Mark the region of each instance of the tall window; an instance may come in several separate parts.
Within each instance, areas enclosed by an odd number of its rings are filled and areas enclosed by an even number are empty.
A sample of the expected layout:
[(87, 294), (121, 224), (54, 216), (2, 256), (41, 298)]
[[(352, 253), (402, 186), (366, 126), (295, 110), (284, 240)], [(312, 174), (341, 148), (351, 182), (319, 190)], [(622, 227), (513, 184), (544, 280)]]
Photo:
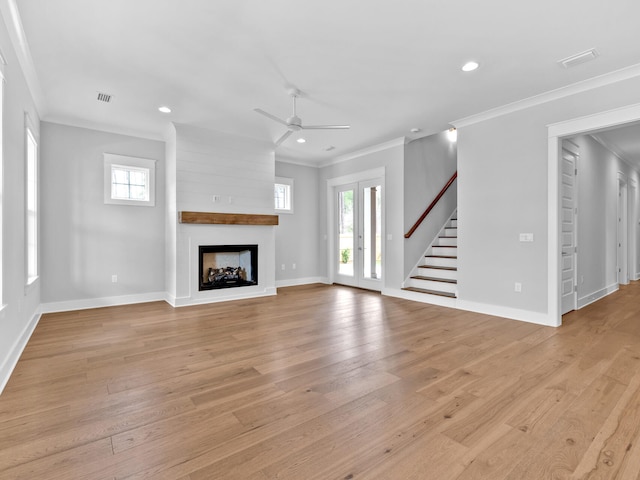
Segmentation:
[(111, 154), (104, 153), (104, 203), (109, 204), (128, 205), (155, 206), (155, 160)]
[(3, 239), (3, 195), (4, 191), (3, 172), (4, 171), (3, 164), (4, 161), (3, 156), (3, 115), (4, 93), (4, 76), (2, 75), (4, 64), (5, 66), (4, 58), (0, 52), (0, 311), (3, 306), (2, 298), (3, 300), (3, 258), (2, 254), (3, 248), (2, 249)]
[(27, 252), (27, 285), (32, 283), (38, 278), (38, 144), (29, 120), (28, 115), (26, 118), (26, 187), (26, 237), (27, 243), (26, 248)]

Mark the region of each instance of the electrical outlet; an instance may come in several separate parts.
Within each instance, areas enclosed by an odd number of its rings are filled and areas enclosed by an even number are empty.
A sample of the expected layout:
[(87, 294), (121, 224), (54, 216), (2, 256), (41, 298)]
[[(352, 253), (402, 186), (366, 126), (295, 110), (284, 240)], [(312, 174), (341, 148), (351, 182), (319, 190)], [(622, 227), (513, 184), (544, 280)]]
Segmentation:
[(111, 279), (112, 283), (117, 283), (118, 281), (117, 275), (113, 274), (115, 275), (112, 275)]
[(213, 203), (219, 203), (220, 201), (220, 195), (213, 195), (212, 198)]
[(519, 282), (515, 282), (515, 292), (521, 292), (522, 290), (522, 284)]

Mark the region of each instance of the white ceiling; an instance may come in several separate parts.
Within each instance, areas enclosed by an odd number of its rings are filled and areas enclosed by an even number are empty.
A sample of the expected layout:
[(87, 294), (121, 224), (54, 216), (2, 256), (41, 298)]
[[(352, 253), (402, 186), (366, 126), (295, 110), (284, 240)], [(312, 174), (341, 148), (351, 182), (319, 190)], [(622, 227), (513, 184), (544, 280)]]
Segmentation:
[[(285, 119), (291, 113), (286, 88), (293, 85), (305, 93), (298, 103), (298, 114), (306, 124), (351, 123), (351, 130), (306, 131), (307, 144), (298, 145), (293, 134), (278, 150), (279, 155), (313, 163), (410, 134), (411, 127), (421, 128), (420, 136), (443, 130), (454, 120), (636, 64), (640, 64), (640, 3), (636, 0), (539, 0), (526, 2), (510, 0), (461, 0), (454, 2), (423, 0), (268, 0), (16, 0), (42, 96), (41, 119), (160, 138), (171, 121), (272, 141), (284, 134), (285, 127), (253, 112), (258, 107)], [(596, 60), (565, 70), (556, 61), (594, 47), (600, 54)], [(459, 67), (472, 58), (481, 64), (477, 72), (463, 73)], [(111, 104), (96, 101), (97, 91), (114, 95)], [(174, 111), (168, 115), (157, 112), (159, 105), (169, 105)]]

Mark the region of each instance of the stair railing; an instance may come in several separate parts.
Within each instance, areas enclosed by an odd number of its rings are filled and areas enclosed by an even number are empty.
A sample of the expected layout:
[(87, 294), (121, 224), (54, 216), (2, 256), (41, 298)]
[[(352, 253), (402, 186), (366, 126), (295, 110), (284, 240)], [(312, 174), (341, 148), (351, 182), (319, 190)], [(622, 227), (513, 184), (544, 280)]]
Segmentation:
[(456, 171), (439, 193), (408, 232), (403, 236), (406, 238), (410, 238), (415, 231), (421, 224), (442, 197), (457, 178), (457, 171)]

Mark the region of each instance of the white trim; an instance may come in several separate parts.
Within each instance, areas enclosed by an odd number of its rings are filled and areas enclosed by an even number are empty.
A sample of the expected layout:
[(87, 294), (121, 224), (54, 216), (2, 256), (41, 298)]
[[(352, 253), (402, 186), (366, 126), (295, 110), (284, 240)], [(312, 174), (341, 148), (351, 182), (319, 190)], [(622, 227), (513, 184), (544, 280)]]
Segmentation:
[(619, 286), (616, 282), (614, 284), (592, 293), (582, 297), (578, 299), (577, 309), (580, 309), (605, 297), (619, 290)]
[(400, 137), (395, 139), (358, 150), (347, 154), (341, 155), (330, 160), (320, 162), (319, 165), (320, 168), (352, 160), (363, 156), (382, 151), (395, 147), (404, 145), (411, 140), (406, 137)]
[(288, 177), (276, 176), (274, 180), (274, 197), (275, 195), (275, 185), (282, 185), (288, 187), (288, 191), (287, 194), (289, 202), (289, 208), (281, 209), (274, 207), (275, 213), (280, 214), (293, 214), (294, 212), (295, 195), (294, 184), (294, 178)]
[(605, 111), (547, 125), (548, 129), (548, 137), (557, 137), (572, 136), (596, 130), (608, 128), (622, 125), (640, 120), (640, 103), (630, 105)]
[(133, 137), (140, 139), (152, 140), (166, 142), (166, 130), (170, 128), (172, 124), (168, 123), (165, 129), (160, 133), (141, 130), (104, 123), (85, 120), (80, 121), (76, 119), (71, 119), (54, 115), (50, 115), (41, 120), (49, 123), (89, 130), (118, 135)]
[(166, 292), (149, 292), (151, 293), (136, 294), (78, 300), (44, 303), (39, 306), (39, 313), (51, 313), (80, 310), (143, 303), (166, 300)]
[(320, 168), (319, 162), (320, 160), (313, 160), (295, 159), (279, 155), (276, 153), (275, 161), (283, 163), (296, 165), (314, 168)]
[(557, 327), (561, 325), (555, 323), (546, 313), (535, 312), (531, 311), (513, 308), (470, 301), (466, 301), (458, 299), (457, 308), (478, 313), (496, 316), (536, 324), (553, 327)]
[(276, 288), (279, 288), (295, 286), (312, 284), (319, 283), (328, 284), (328, 278), (324, 277), (305, 277), (307, 278), (288, 279), (276, 281)]
[(37, 109), (38, 113), (38, 117), (42, 118), (47, 112), (45, 98), (39, 81), (26, 37), (17, 5), (15, 0), (0, 0), (0, 12), (5, 21), (8, 33), (20, 66)]
[[(151, 207), (155, 207), (156, 185), (156, 160), (152, 159), (107, 153), (103, 153), (104, 171), (104, 195), (103, 199), (105, 205), (121, 205)], [(146, 170), (147, 174), (147, 186), (148, 200), (138, 200), (112, 197), (112, 170), (114, 166), (119, 166), (125, 169), (139, 169)]]
[(40, 320), (41, 316), (41, 313), (36, 313), (27, 324), (0, 365), (0, 394), (2, 393), (20, 357)]
[(640, 76), (640, 63), (624, 68), (549, 91), (495, 108), (450, 122), (453, 125), (457, 128), (464, 127), (542, 104), (597, 88), (612, 84), (632, 78)]
[(637, 168), (629, 158), (628, 158), (614, 146), (610, 144), (606, 141), (599, 135), (594, 133), (589, 135), (590, 137), (598, 143), (604, 148), (632, 169), (636, 169)]
[(169, 303), (176, 308), (181, 307), (216, 303), (236, 300), (240, 300), (257, 298), (278, 295), (275, 287), (266, 288), (257, 291), (252, 287), (244, 287), (240, 288), (224, 289), (227, 290), (242, 290), (243, 292), (216, 297), (210, 297), (210, 296), (198, 298), (192, 297), (176, 297), (172, 299), (174, 303)]
[(390, 288), (383, 290), (382, 294), (419, 302), (424, 303), (462, 310), (509, 319), (522, 321), (535, 324), (555, 327), (560, 326), (551, 322), (547, 314), (512, 308), (457, 299), (402, 290)]

